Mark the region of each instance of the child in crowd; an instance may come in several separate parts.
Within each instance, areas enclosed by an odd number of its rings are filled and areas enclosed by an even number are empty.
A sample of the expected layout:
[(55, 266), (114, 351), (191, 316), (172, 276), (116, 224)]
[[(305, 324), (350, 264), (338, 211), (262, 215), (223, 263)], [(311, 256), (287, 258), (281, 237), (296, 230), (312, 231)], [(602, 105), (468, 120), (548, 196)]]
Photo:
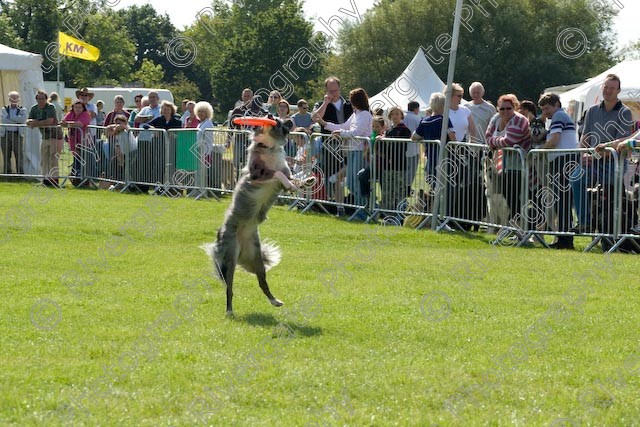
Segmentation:
[[(370, 137), (370, 142), (364, 146), (363, 152), (364, 162), (364, 168), (358, 172), (358, 177), (361, 193), (368, 198), (371, 192), (371, 157), (372, 147), (374, 147), (376, 139), (384, 134), (386, 127), (385, 119), (381, 116), (374, 116), (372, 120), (372, 133)], [(380, 169), (379, 166), (376, 170), (376, 180), (379, 180), (379, 173)], [(381, 164), (376, 160), (377, 165)]]
[(405, 115), (399, 106), (393, 106), (388, 113), (388, 118), (391, 123), (391, 128), (386, 131), (384, 135), (384, 140), (377, 141), (376, 154), (380, 157), (381, 171), (381, 178), (382, 208), (388, 210), (395, 210), (403, 198), (406, 188), (405, 181), (405, 159), (406, 143), (402, 142), (388, 141), (388, 139), (406, 138), (407, 139), (411, 138), (411, 132), (402, 121)]

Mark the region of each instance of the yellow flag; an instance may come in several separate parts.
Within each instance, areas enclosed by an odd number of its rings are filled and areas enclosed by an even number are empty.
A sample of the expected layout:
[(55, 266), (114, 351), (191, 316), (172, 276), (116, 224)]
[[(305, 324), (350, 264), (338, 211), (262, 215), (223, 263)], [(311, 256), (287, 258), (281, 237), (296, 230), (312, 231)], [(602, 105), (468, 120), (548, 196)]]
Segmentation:
[(70, 36), (62, 32), (59, 32), (59, 53), (62, 55), (81, 59), (91, 61), (98, 61), (100, 54), (100, 50), (96, 47)]

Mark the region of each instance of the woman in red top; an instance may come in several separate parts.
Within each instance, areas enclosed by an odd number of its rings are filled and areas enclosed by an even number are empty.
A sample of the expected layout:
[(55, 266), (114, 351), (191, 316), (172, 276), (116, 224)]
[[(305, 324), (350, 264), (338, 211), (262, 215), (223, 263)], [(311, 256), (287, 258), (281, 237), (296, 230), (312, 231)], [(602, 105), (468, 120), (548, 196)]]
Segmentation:
[(125, 103), (124, 97), (120, 95), (116, 95), (114, 98), (114, 109), (108, 113), (105, 119), (103, 126), (107, 126), (111, 125), (115, 123), (115, 117), (118, 115), (124, 115), (128, 119), (131, 114), (124, 109)]
[(184, 124), (184, 128), (198, 128), (200, 121), (194, 111), (194, 108), (196, 104), (194, 101), (189, 101), (186, 106), (187, 111), (189, 112), (189, 116), (185, 119)]
[[(80, 171), (82, 153), (79, 152), (80, 150), (79, 146), (83, 145), (83, 141), (84, 137), (87, 132), (87, 128), (91, 120), (89, 113), (86, 108), (85, 104), (77, 98), (72, 105), (72, 109), (63, 119), (60, 124), (64, 127), (69, 128), (68, 135), (68, 140), (71, 151), (73, 155), (73, 165), (71, 175), (77, 177)], [(77, 181), (73, 180), (71, 181), (76, 185)]]

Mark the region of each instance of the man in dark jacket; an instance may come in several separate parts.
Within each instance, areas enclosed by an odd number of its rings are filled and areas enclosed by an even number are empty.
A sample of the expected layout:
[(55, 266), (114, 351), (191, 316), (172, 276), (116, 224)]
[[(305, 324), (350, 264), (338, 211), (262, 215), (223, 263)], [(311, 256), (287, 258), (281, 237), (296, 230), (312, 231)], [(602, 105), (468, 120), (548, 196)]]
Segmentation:
[[(344, 123), (350, 117), (353, 112), (353, 108), (349, 101), (345, 100), (340, 93), (340, 82), (338, 78), (334, 76), (329, 76), (325, 81), (325, 95), (323, 101), (315, 103), (311, 119), (317, 122), (320, 117), (324, 121), (338, 124)], [(326, 179), (336, 174), (344, 165), (344, 158), (340, 149), (341, 141), (337, 138), (317, 138), (314, 142), (313, 153), (315, 155), (319, 153), (320, 165)], [(330, 134), (332, 132), (321, 127), (321, 133), (326, 134)]]

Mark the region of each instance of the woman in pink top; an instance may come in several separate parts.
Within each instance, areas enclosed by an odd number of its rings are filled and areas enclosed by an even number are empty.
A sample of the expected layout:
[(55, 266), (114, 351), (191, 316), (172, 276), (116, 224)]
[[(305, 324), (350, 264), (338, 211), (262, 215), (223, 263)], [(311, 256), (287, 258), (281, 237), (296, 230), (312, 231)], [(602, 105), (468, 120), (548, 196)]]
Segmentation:
[[(72, 105), (72, 109), (64, 118), (60, 124), (64, 127), (69, 128), (68, 135), (68, 140), (71, 151), (73, 155), (73, 165), (71, 173), (72, 176), (78, 176), (80, 170), (82, 154), (79, 151), (79, 146), (83, 144), (84, 137), (87, 132), (87, 128), (91, 120), (89, 113), (86, 108), (85, 104), (77, 98)], [(75, 185), (76, 181), (71, 180)]]

